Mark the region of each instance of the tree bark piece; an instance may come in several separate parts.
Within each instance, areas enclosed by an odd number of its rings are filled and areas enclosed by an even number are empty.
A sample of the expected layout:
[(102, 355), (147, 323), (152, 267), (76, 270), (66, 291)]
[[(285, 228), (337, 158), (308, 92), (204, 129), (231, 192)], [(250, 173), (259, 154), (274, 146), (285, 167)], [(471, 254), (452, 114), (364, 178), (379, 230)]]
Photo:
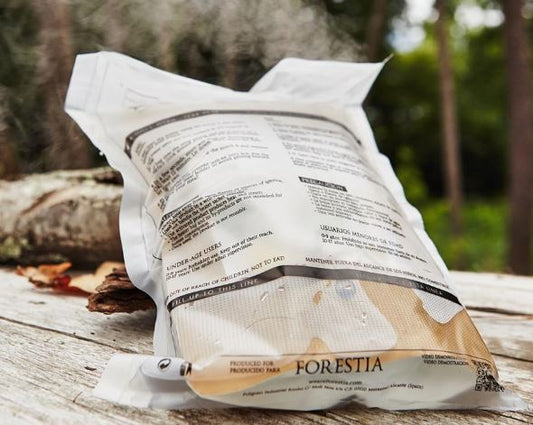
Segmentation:
[(8, 262), (20, 264), (36, 264), (66, 261), (72, 262), (76, 268), (97, 265), (105, 261), (122, 261), (122, 252), (119, 235), (118, 214), (121, 200), (122, 188), (119, 175), (108, 168), (86, 170), (62, 171), (44, 174), (29, 175), (17, 181), (0, 181), (0, 258), (0, 262)]
[(510, 208), (509, 219), (509, 241), (508, 264), (511, 271), (518, 274), (527, 274), (531, 273), (532, 249), (531, 240), (532, 236), (533, 186), (533, 115), (530, 52), (526, 25), (526, 21), (522, 14), (523, 0), (504, 0), (502, 4), (505, 17), (504, 29), (506, 57), (508, 97), (509, 128), (508, 133), (510, 158), (509, 167), (510, 178), (509, 187)]
[(125, 268), (117, 268), (110, 274), (106, 276), (104, 282), (96, 288), (96, 292), (89, 296), (87, 307), (89, 311), (100, 312), (107, 314), (122, 312), (130, 313), (135, 311), (142, 310), (154, 309), (155, 305), (150, 297), (132, 284), (126, 272)]

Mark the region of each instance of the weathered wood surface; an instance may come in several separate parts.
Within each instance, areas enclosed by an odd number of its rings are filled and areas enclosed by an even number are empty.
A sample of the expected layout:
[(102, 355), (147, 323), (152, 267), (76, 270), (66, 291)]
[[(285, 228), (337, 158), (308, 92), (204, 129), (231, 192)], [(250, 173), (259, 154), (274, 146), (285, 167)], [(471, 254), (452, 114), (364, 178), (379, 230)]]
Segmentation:
[(532, 278), (521, 276), (513, 276), (498, 274), (461, 272), (453, 272), (453, 277), (458, 283), (458, 288), (462, 301), (472, 310), (479, 309), (485, 311), (501, 312), (508, 314), (520, 314), (533, 315), (533, 291), (531, 288)]
[(444, 411), (391, 412), (369, 409), (350, 409), (303, 413), (249, 409), (168, 411), (130, 408), (115, 405), (93, 397), (92, 391), (108, 359), (117, 352), (150, 353), (154, 315), (152, 311), (108, 316), (86, 311), (84, 298), (34, 289), (24, 278), (14, 275), (10, 269), (0, 269), (0, 286), (3, 294), (0, 298), (0, 424), (158, 424), (252, 424), (256, 425), (273, 424), (409, 424), (436, 423), (459, 424), (514, 424), (533, 423), (533, 278), (520, 278), (486, 274), (452, 273), (466, 306), (472, 306), (471, 314), (494, 356), (500, 371), (501, 382), (508, 388), (517, 392), (531, 405), (526, 412)]

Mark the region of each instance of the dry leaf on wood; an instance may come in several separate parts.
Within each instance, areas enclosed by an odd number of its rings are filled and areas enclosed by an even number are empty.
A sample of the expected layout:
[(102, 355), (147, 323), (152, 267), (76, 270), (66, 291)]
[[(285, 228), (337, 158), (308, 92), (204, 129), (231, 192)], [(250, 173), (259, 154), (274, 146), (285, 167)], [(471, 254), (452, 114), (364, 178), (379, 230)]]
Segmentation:
[(31, 283), (40, 288), (52, 288), (52, 289), (73, 294), (80, 294), (87, 295), (95, 292), (97, 287), (105, 280), (105, 276), (111, 273), (117, 268), (124, 268), (124, 264), (119, 262), (105, 262), (100, 265), (94, 273), (84, 274), (73, 277), (65, 272), (71, 267), (71, 263), (67, 262), (59, 264), (44, 264), (37, 267), (17, 267), (17, 274), (27, 277)]
[(104, 282), (106, 276), (112, 273), (114, 269), (123, 268), (124, 264), (120, 262), (112, 262), (108, 261), (103, 263), (98, 267), (94, 273), (90, 274), (85, 274), (74, 277), (71, 281), (70, 284), (71, 287), (75, 287), (87, 293), (92, 293), (96, 292), (96, 288)]
[(70, 288), (71, 276), (64, 273), (73, 265), (69, 262), (66, 262), (58, 264), (43, 264), (36, 267), (29, 266), (25, 267), (18, 266), (15, 273), (28, 278), (31, 283), (40, 288), (47, 287), (63, 291), (72, 292), (79, 292), (79, 288)]
[(17, 267), (17, 274), (27, 277), (38, 288), (50, 288), (67, 293), (89, 295), (87, 308), (91, 311), (102, 312), (108, 314), (122, 312), (130, 313), (139, 310), (146, 310), (155, 308), (153, 301), (148, 295), (133, 285), (128, 276), (123, 263), (115, 262), (103, 262), (94, 273), (80, 275), (73, 278), (65, 272), (71, 267), (71, 263), (64, 263), (52, 265), (45, 264), (37, 267)]

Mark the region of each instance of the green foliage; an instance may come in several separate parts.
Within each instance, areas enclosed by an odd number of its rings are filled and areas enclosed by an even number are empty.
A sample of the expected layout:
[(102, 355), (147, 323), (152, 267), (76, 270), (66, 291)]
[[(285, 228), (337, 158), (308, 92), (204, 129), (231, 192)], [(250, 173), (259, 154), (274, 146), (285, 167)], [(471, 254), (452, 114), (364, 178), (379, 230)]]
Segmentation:
[(478, 271), (504, 271), (505, 264), (506, 242), (506, 232), (507, 204), (501, 199), (496, 198), (466, 202), (463, 213), (465, 234), (460, 240), (453, 238), (450, 223), (450, 209), (448, 203), (442, 200), (436, 200), (428, 203), (420, 208), (423, 217), (426, 230), (437, 247), (447, 266), (451, 269), (456, 269)]
[[(478, 196), (501, 196), (506, 190), (507, 160), (506, 112), (504, 61), (502, 27), (480, 29), (463, 33), (460, 40), (455, 39), (454, 61), (457, 111), (458, 115), (464, 187), (466, 193)], [(408, 147), (415, 153), (412, 168), (418, 168), (432, 197), (444, 196), (442, 143), (440, 129), (440, 106), (438, 80), (438, 69), (436, 43), (428, 26), (428, 36), (424, 43), (414, 51), (397, 55), (386, 65), (373, 90), (367, 109), (381, 151), (387, 155), (396, 167), (401, 162), (400, 153), (404, 147)]]
[(0, 2), (0, 21), (2, 29), (0, 33), (0, 56), (4, 58), (0, 71), (0, 80), (2, 84), (8, 87), (17, 87), (21, 85), (21, 75), (27, 76), (32, 74), (33, 67), (33, 63), (36, 59), (31, 50), (31, 46), (35, 43), (35, 22), (31, 8), (26, 2), (12, 1)]
[[(117, 31), (122, 32), (123, 41), (122, 52), (155, 66), (157, 66), (157, 39), (156, 34), (159, 22), (155, 21), (157, 6), (152, 2), (147, 2), (140, 0), (117, 1), (97, 0), (92, 1), (78, 0), (71, 0), (71, 9), (74, 39), (73, 38), (75, 54), (90, 53), (101, 50), (114, 50), (118, 48), (109, 44), (110, 35)], [(114, 23), (113, 18), (119, 21)]]
[[(387, 64), (377, 81), (366, 109), (373, 127), (380, 150), (389, 157), (395, 167), (401, 163), (400, 154), (403, 148), (413, 152), (414, 158), (410, 166), (416, 168), (433, 196), (442, 195), (442, 172), (438, 106), (439, 96), (437, 81), (437, 64), (435, 60), (436, 45), (431, 41), (427, 41), (418, 49), (412, 52), (395, 56)], [(405, 191), (410, 192), (408, 186)]]
[(25, 170), (39, 169), (41, 146), (35, 142), (40, 136), (41, 130), (37, 113), (39, 109), (37, 84), (35, 71), (38, 58), (35, 49), (37, 42), (37, 24), (30, 2), (13, 0), (0, 1), (0, 86), (5, 97), (1, 102), (6, 104), (8, 109), (6, 120), (12, 130), (13, 138), (17, 143), (16, 149), (26, 162)]
[[(342, 1), (334, 0), (321, 0), (329, 14), (335, 18), (335, 24), (343, 31), (351, 35), (353, 39), (361, 43), (365, 43), (366, 31), (373, 7), (373, 1), (358, 1), (346, 0)], [(385, 13), (384, 27), (383, 34), (385, 35), (391, 30), (393, 19), (398, 17), (403, 11), (406, 5), (406, 0), (389, 0), (386, 2)], [(384, 36), (380, 54), (386, 56), (391, 52), (391, 47), (388, 43), (388, 39)]]
[(424, 205), (428, 199), (428, 191), (427, 186), (416, 163), (416, 157), (412, 149), (408, 146), (403, 146), (399, 148), (398, 157), (398, 164), (396, 168), (396, 173), (404, 189), (406, 197), (413, 205)]
[[(426, 24), (427, 39), (413, 52), (395, 55), (378, 79), (365, 106), (381, 151), (390, 158), (406, 185), (406, 192), (417, 202), (428, 193), (433, 197), (443, 196), (442, 155), (440, 126), (437, 53), (432, 24)], [(502, 196), (506, 187), (506, 162), (505, 93), (501, 28), (484, 28), (474, 31), (453, 31), (454, 63), (456, 70), (456, 89), (465, 185), (466, 193), (484, 196)], [(39, 56), (37, 38), (38, 23), (30, 0), (7, 0), (0, 3), (0, 86), (7, 88), (8, 119), (25, 171), (40, 171), (43, 167), (40, 152), (46, 144), (41, 129), (38, 77), (35, 71)], [(109, 43), (114, 34), (122, 32), (123, 48), (131, 55), (154, 65), (158, 63), (158, 32), (164, 21), (154, 5), (138, 0), (118, 2), (71, 0), (73, 40), (75, 51), (80, 53), (113, 48)], [(216, 43), (217, 34), (210, 21), (186, 14), (188, 9), (175, 7), (171, 19), (174, 68), (187, 75), (221, 84), (221, 71), (226, 69)], [(364, 45), (369, 18), (374, 3), (369, 1), (304, 0), (308, 3), (319, 5), (328, 12), (330, 24), (353, 38), (355, 44)], [(391, 50), (389, 33), (394, 20), (400, 17), (405, 7), (405, 0), (387, 1), (380, 57), (385, 57)], [(239, 80), (250, 77), (251, 83), (265, 68), (253, 57), (238, 58)], [(183, 25), (191, 19), (199, 21), (193, 26)]]
[(503, 41), (502, 28), (497, 27), (470, 32), (466, 38), (465, 51), (459, 53), (460, 57), (455, 62), (463, 63), (457, 77), (457, 96), (463, 161), (465, 165), (465, 191), (482, 196), (502, 195), (506, 187), (507, 161), (506, 104)]
[[(450, 20), (450, 27), (463, 167), (463, 183), (468, 197), (483, 197), (491, 200), (467, 202), (464, 213), (465, 235), (461, 240), (454, 240), (451, 235), (448, 204), (434, 199), (444, 196), (437, 52), (433, 24), (426, 23), (426, 41), (414, 51), (395, 54), (378, 79), (365, 106), (380, 150), (389, 157), (410, 201), (421, 209), (429, 232), (450, 267), (480, 270), (502, 270), (504, 266), (506, 205), (501, 199), (507, 185), (506, 94), (502, 27), (466, 30)], [(157, 66), (160, 61), (158, 43), (163, 29), (171, 31), (170, 47), (173, 59), (168, 69), (214, 83), (224, 83), (223, 73), (234, 68), (239, 68), (238, 81), (249, 87), (268, 66), (261, 56), (268, 49), (259, 43), (228, 66), (227, 55), (259, 34), (255, 25), (250, 32), (227, 33), (228, 25), (216, 26), (217, 9), (214, 2), (172, 3), (172, 13), (165, 17), (158, 8), (165, 2), (86, 0), (71, 0), (73, 43), (76, 53), (120, 49), (130, 55)], [(29, 0), (2, 0), (0, 4), (0, 104), (8, 107), (7, 120), (21, 160), (22, 172), (43, 171), (42, 151), (46, 144), (42, 129), (39, 77), (36, 72), (39, 55), (37, 39), (39, 24), (34, 12), (34, 3)], [(370, 1), (303, 0), (304, 4), (317, 5), (328, 13), (327, 22), (348, 39), (348, 45), (364, 46), (369, 19), (374, 3)], [(388, 0), (386, 4), (385, 23), (379, 57), (385, 57), (392, 51), (390, 32), (395, 19), (400, 19), (406, 4), (406, 0)], [(495, 7), (499, 3), (494, 0), (474, 0), (481, 6)], [(446, 4), (453, 10), (464, 0), (454, 0)], [(306, 42), (303, 50), (314, 52)], [(533, 26), (530, 19), (529, 31), (533, 38)], [(114, 46), (110, 39), (123, 39)], [(291, 24), (306, 28), (295, 20)], [(277, 19), (265, 14), (264, 19)]]

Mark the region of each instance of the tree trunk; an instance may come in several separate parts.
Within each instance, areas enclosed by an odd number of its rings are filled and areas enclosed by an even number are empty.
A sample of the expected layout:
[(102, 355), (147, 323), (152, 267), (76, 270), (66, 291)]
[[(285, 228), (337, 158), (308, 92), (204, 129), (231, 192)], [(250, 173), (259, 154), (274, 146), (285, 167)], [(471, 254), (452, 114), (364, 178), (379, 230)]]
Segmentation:
[(107, 22), (105, 24), (105, 32), (106, 44), (113, 50), (119, 52), (125, 52), (127, 36), (127, 32), (124, 27), (124, 23), (122, 17), (124, 13), (123, 7), (125, 3), (118, 0), (108, 0), (103, 4), (106, 11)]
[(43, 95), (44, 119), (43, 127), (49, 148), (47, 154), (48, 164), (51, 169), (61, 169), (82, 168), (90, 166), (91, 160), (87, 142), (85, 138), (72, 120), (66, 114), (63, 109), (66, 92), (71, 73), (74, 60), (73, 53), (69, 3), (65, 0), (34, 0), (33, 5), (40, 24), (39, 35), (40, 44), (39, 49), (40, 56), (37, 73)]
[(373, 62), (377, 60), (377, 58), (383, 35), (383, 30), (385, 19), (387, 0), (375, 0), (372, 5), (371, 15), (366, 30), (366, 56), (369, 62)]
[(22, 264), (32, 264), (48, 262), (70, 261), (76, 266), (85, 266), (98, 264), (104, 261), (122, 261), (122, 253), (118, 225), (118, 215), (122, 190), (120, 179), (117, 174), (106, 168), (100, 169), (67, 171), (30, 175), (15, 181), (0, 181), (0, 261)]
[(18, 158), (13, 148), (13, 144), (9, 127), (7, 123), (8, 109), (6, 90), (8, 89), (0, 85), (0, 178), (10, 178), (15, 175), (18, 174), (19, 170)]
[(437, 34), (439, 69), (439, 82), (441, 98), (441, 113), (445, 178), (446, 193), (451, 205), (452, 234), (456, 237), (460, 237), (462, 233), (462, 174), (459, 147), (459, 137), (455, 101), (453, 74), (450, 55), (448, 47), (447, 18), (444, 0), (437, 0), (436, 5), (439, 15), (437, 22)]
[(171, 5), (168, 0), (160, 0), (156, 3), (155, 12), (156, 10), (155, 21), (157, 26), (156, 30), (157, 34), (158, 64), (160, 68), (169, 71), (173, 71), (175, 62), (174, 53), (172, 50), (173, 33), (172, 22), (172, 12)]
[(524, 4), (522, 0), (502, 0), (505, 19), (504, 27), (507, 73), (509, 128), (508, 133), (510, 154), (509, 170), (510, 174), (509, 189), (510, 207), (509, 222), (509, 242), (508, 265), (512, 272), (520, 274), (529, 274), (531, 270), (531, 242), (533, 194), (532, 190), (533, 180), (533, 121), (530, 52), (525, 20), (521, 14)]

